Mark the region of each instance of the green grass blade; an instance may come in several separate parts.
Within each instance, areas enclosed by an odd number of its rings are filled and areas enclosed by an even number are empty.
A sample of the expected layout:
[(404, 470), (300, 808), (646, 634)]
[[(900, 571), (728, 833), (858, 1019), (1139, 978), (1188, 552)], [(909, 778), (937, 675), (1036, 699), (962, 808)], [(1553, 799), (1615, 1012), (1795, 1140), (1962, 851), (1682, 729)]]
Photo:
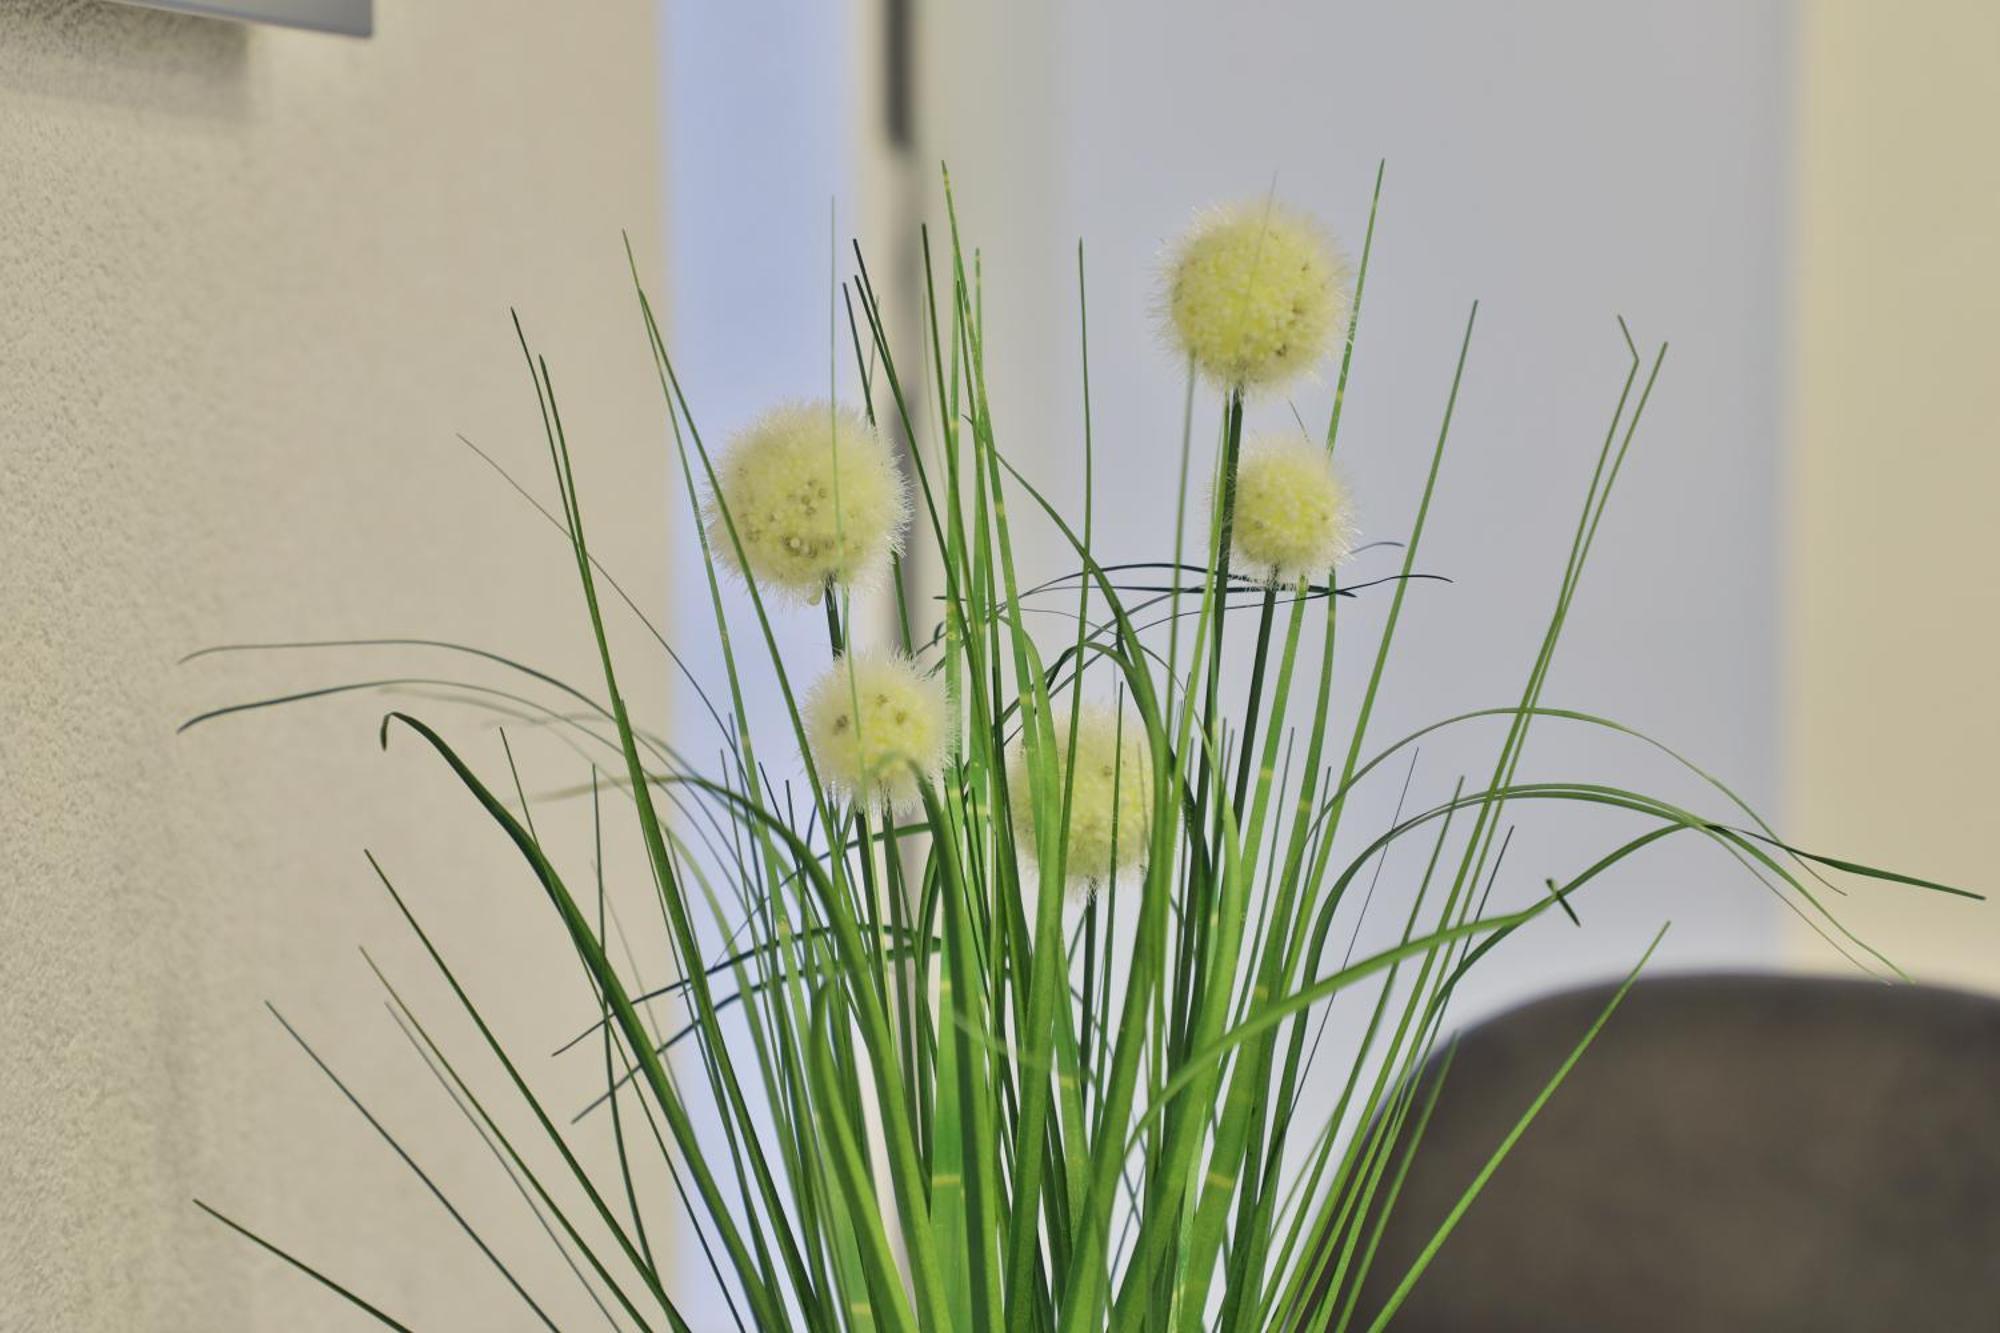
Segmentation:
[(400, 1333), (414, 1333), (408, 1327), (322, 1272), (217, 1210), (199, 1199), (193, 1199), (194, 1205), (215, 1220), (278, 1258), (336, 1294), (383, 1325)]

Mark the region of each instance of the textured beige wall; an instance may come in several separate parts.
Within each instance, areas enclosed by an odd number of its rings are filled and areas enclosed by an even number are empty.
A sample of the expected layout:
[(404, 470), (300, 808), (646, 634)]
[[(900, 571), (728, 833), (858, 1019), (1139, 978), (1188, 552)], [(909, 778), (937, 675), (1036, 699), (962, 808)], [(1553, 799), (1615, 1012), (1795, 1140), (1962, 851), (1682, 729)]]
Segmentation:
[[(372, 733), (382, 700), (335, 702), (173, 735), (196, 708), (334, 679), (463, 669), (438, 655), (289, 656), (175, 666), (182, 652), (227, 639), (417, 632), (482, 642), (590, 680), (573, 570), (558, 539), (452, 439), (462, 429), (548, 492), (538, 424), (505, 314), (518, 303), (557, 367), (600, 546), (641, 597), (661, 597), (662, 421), (618, 246), (622, 226), (656, 268), (660, 181), (652, 0), (569, 6), (518, 0), (385, 0), (370, 42), (206, 22), (75, 0), (10, 0), (0, 8), (0, 1074), (0, 1330), (361, 1328), (360, 1317), (199, 1216), (187, 1201), (197, 1193), (301, 1250), (420, 1328), (532, 1327), (532, 1317), (258, 1006), (274, 998), (400, 1130), (568, 1327), (596, 1317), (493, 1165), (397, 1035), (353, 946), (365, 942), (424, 998), (457, 1052), (474, 1053), (365, 873), (364, 844), (383, 854), (564, 1110), (596, 1075), (538, 1058), (592, 1011), (536, 890), (446, 776), (407, 736), (382, 755)], [(558, 747), (524, 736), (532, 789), (564, 786), (584, 771)], [(493, 773), (498, 742), (469, 712), (425, 702)], [(631, 686), (643, 705), (664, 682), (652, 658), (633, 658)]]
[[(2000, 486), (2000, 421), (1992, 391), (2000, 339), (2000, 165), (1992, 144), (2000, 116), (2000, 9), (1986, 0), (1934, 0), (1899, 6), (1864, 0), (1816, 0), (1802, 5), (1797, 339), (1790, 526), (1791, 578), (1787, 711), (1791, 826), (1810, 843), (2000, 895), (1992, 849), (2000, 802), (2000, 530), (1993, 515)], [(1865, 936), (1924, 977), (2000, 988), (2000, 903), (1974, 907), (1913, 893), (1866, 893), (1848, 900), (1847, 915)], [(1799, 955), (1820, 964), (1825, 952), (1801, 937)]]

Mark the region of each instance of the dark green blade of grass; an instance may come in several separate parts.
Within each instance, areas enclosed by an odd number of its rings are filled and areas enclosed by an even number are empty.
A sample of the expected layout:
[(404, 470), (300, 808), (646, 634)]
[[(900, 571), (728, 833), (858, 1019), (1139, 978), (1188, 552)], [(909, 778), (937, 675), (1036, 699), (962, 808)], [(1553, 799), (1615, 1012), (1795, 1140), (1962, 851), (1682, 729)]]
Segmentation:
[[(516, 1091), (591, 1203), (599, 1219), (612, 1234), (629, 1264), (633, 1266), (663, 1309), (671, 1312), (673, 1306), (658, 1279), (630, 1240), (580, 1162), (519, 1071), (504, 1047), (397, 889), (372, 853), (364, 853), (376, 876), (423, 947), (438, 971), (502, 1068)], [(629, 1316), (644, 1327), (643, 1317), (573, 1229), (564, 1224), (572, 1238), (582, 1248)], [(391, 986), (390, 991), (398, 1005), (470, 1099), (470, 1088), (453, 1070), (407, 1005), (403, 1005)], [(509, 1147), (510, 1156), (527, 1172), (526, 1161)], [(536, 1183), (537, 1192), (554, 1209), (553, 1199)], [(486, 1123), (499, 1134), (496, 1122), (480, 1108)]]
[(432, 1178), (275, 1006), (266, 1001), (266, 1008), (287, 1033), (420, 1182), (543, 1325), (556, 1333), (556, 1327), (526, 1289)]
[(222, 1213), (200, 1199), (193, 1199), (194, 1205), (212, 1218), (330, 1290), (383, 1325), (400, 1333), (414, 1333), (411, 1329), (314, 1267)]
[(620, 1327), (601, 1297), (577, 1265), (567, 1246), (559, 1237), (515, 1170), (484, 1126), (478, 1120), (392, 1003), (385, 1003), (385, 1008), (404, 1037), (502, 1170), (535, 1219), (538, 1225), (610, 1327), (617, 1331)]
[[(475, 1125), (498, 1153), (504, 1152), (503, 1165), (511, 1162), (511, 1172), (519, 1172), (517, 1183), (525, 1181), (568, 1238), (625, 1310), (639, 1323), (643, 1320), (589, 1243), (583, 1237), (508, 1136), (460, 1074), (410, 1006), (365, 949), (362, 956), (389, 998), (391, 1011), (406, 1036), (419, 1045), (420, 1054), (470, 1120), (476, 1116)], [(670, 1322), (678, 1321), (678, 1313), (669, 1306), (667, 1311)], [(690, 1213), (700, 1237), (699, 1219)]]

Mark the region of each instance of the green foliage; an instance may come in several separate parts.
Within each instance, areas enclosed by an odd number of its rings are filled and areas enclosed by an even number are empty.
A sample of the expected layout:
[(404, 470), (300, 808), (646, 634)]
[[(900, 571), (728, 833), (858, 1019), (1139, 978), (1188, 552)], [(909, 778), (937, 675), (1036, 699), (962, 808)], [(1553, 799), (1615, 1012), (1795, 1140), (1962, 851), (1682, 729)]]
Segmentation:
[[(1332, 580), (1281, 590), (1230, 577), (1228, 523), (1244, 403), (1226, 393), (1215, 459), (1195, 453), (1192, 370), (1180, 468), (1183, 516), (1190, 479), (1208, 471), (1222, 502), (1193, 564), (1178, 521), (1171, 563), (1136, 571), (1103, 566), (1093, 552), (1091, 463), (1080, 517), (1049, 501), (1008, 463), (987, 396), (979, 280), (954, 223), (943, 274), (926, 246), (926, 394), (937, 419), (921, 422), (865, 265), (844, 294), (869, 417), (912, 443), (919, 536), (942, 570), (941, 609), (901, 604), (902, 640), (944, 684), (961, 723), (955, 756), (902, 820), (835, 798), (815, 770), (792, 673), (825, 666), (783, 659), (772, 617), (800, 611), (718, 582), (710, 542), (741, 543), (726, 502), (701, 521), (716, 472), (635, 269), (634, 280), (702, 553), (729, 694), (709, 709), (729, 748), (719, 771), (636, 727), (619, 686), (599, 594), (608, 587), (640, 614), (592, 555), (554, 381), (521, 339), (540, 402), (565, 533), (603, 667), (599, 689), (574, 688), (497, 655), (447, 644), (518, 672), (520, 692), (460, 685), (458, 697), (565, 727), (592, 760), (588, 794), (629, 798), (680, 980), (640, 995), (608, 953), (604, 884), (587, 893), (552, 862), (520, 798), (510, 806), (437, 729), (401, 712), (383, 724), (427, 743), (521, 854), (599, 997), (605, 1095), (570, 1126), (550, 1114), (389, 878), (387, 887), (548, 1142), (517, 1149), (397, 993), (396, 1019), (615, 1327), (684, 1327), (689, 1291), (718, 1284), (740, 1328), (1057, 1330), (1345, 1327), (1435, 1094), (1413, 1075), (1438, 1052), (1450, 1000), (1467, 972), (1512, 932), (1571, 901), (1626, 858), (1678, 833), (1709, 840), (1831, 932), (1815, 865), (1936, 890), (1944, 886), (1797, 852), (1705, 773), (1740, 825), (1601, 783), (1521, 781), (1517, 769), (1532, 724), (1625, 728), (1541, 701), (1575, 591), (1665, 355), (1631, 354), (1541, 642), (1518, 699), (1377, 746), (1369, 728), (1425, 536), (1478, 308), (1468, 316), (1432, 457), (1355, 716), (1334, 716), (1330, 678), (1343, 596)], [(1143, 866), (1096, 886), (1080, 906), (1064, 896), (1076, 725), (1087, 682), (1093, 698), (1120, 698), (1151, 759)], [(1524, 909), (1486, 911), (1507, 848), (1507, 810), (1538, 801), (1624, 810), (1644, 829)], [(1490, 775), (1342, 852), (1343, 815), (1354, 788), (1435, 729), (1505, 724)], [(1404, 840), (1425, 849), (1393, 946), (1328, 967), (1330, 931), (1354, 889)], [(1009, 503), (1038, 509), (1071, 548), (1075, 586), (1020, 588)], [(1611, 1014), (1608, 1007), (1467, 1190), (1373, 1326), (1386, 1323), (1461, 1214)], [(1248, 698), (1232, 718), (1221, 659), (1234, 601), (1256, 607)], [(1326, 1005), (1349, 990), (1362, 995), (1366, 1029), (1330, 1065), (1319, 1049)], [(745, 708), (741, 652), (768, 658), (785, 715), (753, 719)], [(1372, 207), (1325, 446), (1335, 450), (1375, 224)], [(659, 1225), (671, 1210), (699, 1242), (709, 1273), (669, 1268)], [(681, 1186), (675, 1199), (643, 1198), (631, 1165), (636, 1153), (658, 1153)], [(594, 1180), (569, 1145), (578, 1134), (611, 1136), (620, 1173)], [(1076, 596), (1066, 629), (1030, 634), (1026, 606), (1067, 589)], [(770, 781), (758, 745), (805, 766), (805, 809)], [(1340, 1091), (1317, 1123), (1298, 1113), (1309, 1080)], [(412, 683), (369, 680), (221, 711)], [(668, 1036), (641, 1011), (677, 1000), (686, 1024)], [(392, 1328), (394, 1320), (315, 1270), (258, 1240)], [(830, 656), (853, 609), (829, 589)], [(552, 1150), (570, 1181), (543, 1182), (531, 1164)], [(1082, 355), (1088, 440), (1088, 319)]]

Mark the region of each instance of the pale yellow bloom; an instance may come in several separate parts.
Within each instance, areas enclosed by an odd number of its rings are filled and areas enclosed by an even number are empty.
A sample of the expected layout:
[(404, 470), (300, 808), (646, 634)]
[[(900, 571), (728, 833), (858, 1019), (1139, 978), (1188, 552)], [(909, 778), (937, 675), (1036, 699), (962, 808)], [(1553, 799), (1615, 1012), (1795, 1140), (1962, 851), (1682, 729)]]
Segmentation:
[(827, 583), (851, 584), (879, 577), (900, 545), (908, 510), (905, 484), (888, 444), (859, 413), (821, 403), (783, 406), (770, 411), (737, 437), (716, 464), (717, 479), (742, 547), (740, 560), (716, 497), (710, 496), (707, 515), (711, 547), (733, 568), (747, 567), (760, 583), (816, 601)]
[(918, 802), (920, 780), (935, 780), (949, 755), (953, 735), (948, 700), (942, 685), (904, 655), (857, 653), (836, 659), (806, 697), (802, 714), (813, 760), (821, 777), (836, 793), (868, 804), (906, 810)]
[(1177, 341), (1205, 375), (1227, 388), (1273, 388), (1314, 367), (1345, 332), (1350, 308), (1349, 269), (1346, 261), (1311, 219), (1267, 201), (1215, 211), (1201, 220), (1179, 244), (1166, 274), (1165, 310)]
[[(1076, 718), (1075, 771), (1066, 828), (1066, 874), (1072, 882), (1102, 883), (1117, 870), (1143, 863), (1148, 850), (1152, 792), (1150, 752), (1142, 725), (1102, 705), (1085, 705)], [(1024, 747), (1017, 745), (1009, 764), (1010, 799), (1024, 856), (1030, 854), (1034, 844), (1034, 819)], [(1058, 710), (1053, 719), (1053, 801), (1060, 803), (1067, 770), (1071, 719), (1067, 710)]]
[(1301, 579), (1320, 580), (1349, 553), (1354, 536), (1347, 494), (1324, 447), (1297, 434), (1282, 434), (1246, 440), (1237, 475), (1231, 551), (1233, 565), (1243, 573), (1276, 585), (1296, 584)]

